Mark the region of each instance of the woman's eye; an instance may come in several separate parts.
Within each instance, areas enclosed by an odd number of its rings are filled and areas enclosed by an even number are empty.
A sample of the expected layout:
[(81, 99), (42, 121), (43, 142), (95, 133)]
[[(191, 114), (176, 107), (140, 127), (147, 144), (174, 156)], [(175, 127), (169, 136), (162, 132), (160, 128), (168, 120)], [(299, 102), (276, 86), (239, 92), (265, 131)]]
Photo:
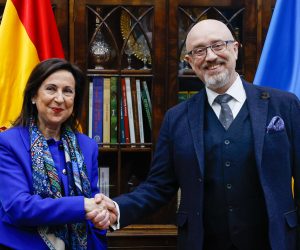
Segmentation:
[(51, 86), (49, 86), (45, 88), (47, 89), (45, 90), (54, 91), (55, 91), (55, 87)]
[(74, 93), (74, 90), (72, 89), (65, 89), (64, 92), (69, 95)]

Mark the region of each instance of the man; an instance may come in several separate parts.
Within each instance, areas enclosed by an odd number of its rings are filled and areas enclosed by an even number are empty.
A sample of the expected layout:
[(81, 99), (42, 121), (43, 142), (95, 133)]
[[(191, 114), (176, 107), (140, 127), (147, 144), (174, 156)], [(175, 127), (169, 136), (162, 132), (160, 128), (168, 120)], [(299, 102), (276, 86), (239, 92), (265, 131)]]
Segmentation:
[[(190, 99), (172, 108), (166, 113), (161, 129), (152, 166), (147, 180), (134, 191), (114, 199), (119, 206), (121, 227), (134, 223), (140, 218), (156, 210), (162, 205), (168, 202), (180, 186), (182, 196), (177, 216), (178, 220), (178, 248), (189, 250), (269, 250), (300, 250), (298, 225), (300, 216), (300, 105), (298, 99), (292, 94), (273, 89), (255, 86), (242, 80), (235, 70), (238, 53), (238, 44), (224, 23), (214, 20), (205, 20), (196, 24), (187, 35), (186, 45), (188, 53), (186, 59), (196, 74), (205, 83), (205, 89)], [(100, 195), (96, 198), (99, 203), (102, 198), (109, 210), (114, 208), (109, 199)], [(293, 176), (295, 181), (294, 198), (292, 193), (291, 182)], [(110, 223), (115, 223), (116, 211), (113, 218)]]

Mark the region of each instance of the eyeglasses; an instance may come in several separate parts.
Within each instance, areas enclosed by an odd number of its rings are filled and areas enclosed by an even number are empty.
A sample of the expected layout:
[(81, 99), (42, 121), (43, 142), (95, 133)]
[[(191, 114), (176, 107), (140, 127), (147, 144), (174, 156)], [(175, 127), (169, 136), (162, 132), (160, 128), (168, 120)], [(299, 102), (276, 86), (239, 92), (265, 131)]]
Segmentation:
[(197, 58), (202, 58), (206, 56), (207, 54), (207, 49), (210, 48), (215, 54), (219, 54), (220, 52), (224, 51), (225, 48), (227, 48), (227, 44), (229, 43), (233, 43), (236, 41), (232, 40), (228, 40), (226, 41), (219, 41), (208, 46), (204, 47), (199, 47), (195, 48), (187, 53), (187, 54)]

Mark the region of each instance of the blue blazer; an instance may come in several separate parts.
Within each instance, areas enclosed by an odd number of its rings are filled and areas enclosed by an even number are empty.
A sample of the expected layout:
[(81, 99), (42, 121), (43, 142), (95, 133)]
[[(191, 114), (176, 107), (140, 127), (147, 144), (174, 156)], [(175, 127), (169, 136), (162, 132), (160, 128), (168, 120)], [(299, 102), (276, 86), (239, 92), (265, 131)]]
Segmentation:
[[(115, 198), (120, 208), (120, 221), (121, 227), (134, 223), (140, 218), (153, 212), (160, 206), (168, 202), (177, 191), (179, 186), (181, 190), (181, 200), (177, 215), (178, 233), (178, 249), (195, 250), (201, 250), (203, 243), (203, 205), (205, 160), (203, 134), (205, 102), (207, 98), (204, 88), (200, 93), (170, 109), (166, 114), (161, 129), (148, 179), (131, 193)], [(268, 216), (270, 244), (273, 250), (293, 250), (300, 249), (300, 245), (296, 246), (296, 237), (299, 245), (300, 232), (296, 230), (300, 217), (300, 103), (296, 96), (292, 94), (269, 88), (258, 87), (248, 83), (243, 82), (246, 93), (251, 122), (257, 171), (264, 195)], [(280, 128), (276, 127), (267, 131), (267, 127), (274, 116), (280, 116), (286, 126)], [(295, 180), (295, 197), (293, 198), (291, 186), (292, 176)]]
[[(0, 133), (0, 216), (0, 244), (7, 246), (13, 249), (27, 250), (38, 249), (49, 249), (46, 245), (37, 232), (37, 226), (66, 224), (86, 221), (84, 207), (84, 196), (79, 196), (65, 197), (58, 199), (43, 199), (37, 195), (33, 195), (31, 158), (30, 155), (30, 141), (28, 129), (21, 127), (14, 127), (4, 132)], [(89, 179), (91, 184), (93, 196), (100, 191), (97, 189), (98, 172), (98, 147), (94, 140), (80, 133), (76, 133), (79, 145), (84, 157)], [(87, 222), (88, 238), (88, 249), (106, 249), (105, 232), (94, 228), (90, 222)]]

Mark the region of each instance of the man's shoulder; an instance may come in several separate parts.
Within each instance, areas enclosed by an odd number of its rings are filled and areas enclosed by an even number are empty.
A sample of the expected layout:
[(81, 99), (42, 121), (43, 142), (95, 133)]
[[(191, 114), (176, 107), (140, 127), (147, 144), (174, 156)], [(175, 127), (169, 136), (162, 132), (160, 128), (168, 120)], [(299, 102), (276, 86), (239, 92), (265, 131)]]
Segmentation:
[(264, 97), (268, 99), (270, 98), (275, 99), (276, 98), (287, 100), (287, 99), (294, 100), (298, 100), (297, 96), (294, 94), (290, 92), (274, 88), (266, 86), (262, 86), (256, 85), (255, 84), (244, 81), (244, 84), (250, 88), (253, 88), (257, 90), (262, 96), (264, 99)]

